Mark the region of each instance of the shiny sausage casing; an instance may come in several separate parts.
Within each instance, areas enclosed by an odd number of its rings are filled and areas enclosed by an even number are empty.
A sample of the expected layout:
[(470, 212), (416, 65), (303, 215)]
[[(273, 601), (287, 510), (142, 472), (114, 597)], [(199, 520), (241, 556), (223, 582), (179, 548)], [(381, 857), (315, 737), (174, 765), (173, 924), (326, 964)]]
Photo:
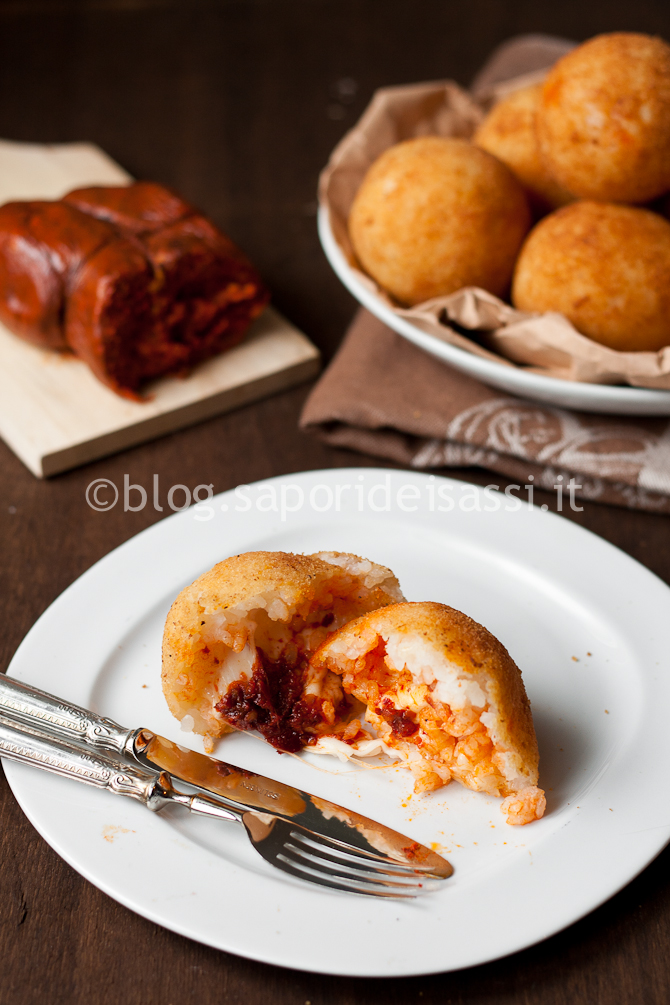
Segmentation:
[(15, 202), (0, 207), (0, 320), (16, 334), (42, 347), (72, 351), (87, 363), (98, 378), (120, 394), (134, 398), (144, 382), (169, 373), (186, 373), (193, 365), (237, 344), (270, 297), (253, 266), (228, 238), (176, 194), (156, 183), (140, 182), (129, 186), (79, 188), (58, 201)]
[(92, 219), (73, 207), (60, 202), (36, 201), (8, 203), (0, 208), (0, 318), (11, 330), (37, 345), (59, 349), (66, 347), (63, 325), (64, 304), (68, 285), (84, 260), (101, 247), (117, 238), (117, 230), (104, 221)]

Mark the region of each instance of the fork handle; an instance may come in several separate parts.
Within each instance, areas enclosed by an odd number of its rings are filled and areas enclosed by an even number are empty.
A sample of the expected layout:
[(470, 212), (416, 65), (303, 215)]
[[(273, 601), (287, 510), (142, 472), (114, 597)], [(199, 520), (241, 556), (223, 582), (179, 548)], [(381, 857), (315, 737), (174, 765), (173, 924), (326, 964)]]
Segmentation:
[(122, 754), (130, 736), (135, 731), (126, 729), (110, 719), (101, 717), (86, 709), (0, 673), (0, 715), (5, 715), (39, 731), (47, 730), (67, 742), (82, 742), (94, 750), (106, 751)]

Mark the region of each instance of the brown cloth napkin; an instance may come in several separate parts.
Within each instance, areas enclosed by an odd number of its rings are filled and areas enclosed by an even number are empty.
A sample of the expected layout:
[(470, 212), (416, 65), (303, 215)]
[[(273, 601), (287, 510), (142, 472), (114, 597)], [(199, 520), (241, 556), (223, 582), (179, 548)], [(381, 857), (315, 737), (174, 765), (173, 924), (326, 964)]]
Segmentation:
[(513, 397), (456, 371), (418, 349), (362, 308), (355, 317), (338, 353), (308, 398), (299, 423), (302, 429), (314, 433), (329, 444), (372, 454), (418, 469), (471, 466), (488, 469), (524, 484), (532, 475), (536, 487), (556, 491), (559, 485), (565, 489), (572, 478), (575, 494), (585, 499), (670, 514), (670, 420), (606, 416), (564, 410)]

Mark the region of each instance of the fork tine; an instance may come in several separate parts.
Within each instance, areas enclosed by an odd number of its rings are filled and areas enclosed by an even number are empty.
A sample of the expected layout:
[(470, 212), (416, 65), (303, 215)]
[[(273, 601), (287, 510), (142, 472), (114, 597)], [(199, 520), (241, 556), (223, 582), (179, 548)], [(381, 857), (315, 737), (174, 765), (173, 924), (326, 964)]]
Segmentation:
[(357, 866), (348, 864), (338, 860), (321, 856), (291, 843), (285, 843), (284, 848), (298, 856), (301, 863), (306, 862), (315, 867), (324, 867), (331, 874), (350, 877), (367, 882), (377, 884), (389, 889), (404, 890), (416, 889), (421, 892), (425, 889), (435, 889), (434, 885), (429, 883), (425, 878), (416, 875), (392, 873), (384, 869), (366, 865)]
[(413, 899), (421, 890), (405, 885), (401, 888), (390, 889), (385, 886), (334, 874), (330, 872), (326, 873), (316, 869), (303, 862), (296, 862), (279, 852), (275, 857), (281, 868), (297, 878), (315, 883), (335, 890), (385, 898), (402, 899)]
[(291, 831), (291, 836), (295, 839), (301, 840), (317, 849), (348, 860), (359, 861), (363, 859), (371, 866), (381, 864), (399, 873), (406, 873), (413, 876), (419, 874), (442, 881), (448, 876), (437, 874), (432, 867), (423, 865), (419, 863), (402, 862), (381, 852), (371, 852), (327, 835), (301, 826), (299, 830), (295, 829)]
[(339, 860), (355, 865), (361, 865), (376, 871), (380, 869), (387, 871), (389, 875), (406, 876), (413, 879), (419, 876), (442, 881), (444, 877), (439, 876), (419, 865), (415, 866), (409, 863), (400, 862), (383, 855), (375, 856), (353, 846), (345, 846), (340, 842), (334, 845), (329, 837), (302, 829), (298, 831), (294, 829), (290, 833), (291, 837), (333, 860)]
[(265, 819), (259, 814), (249, 812), (240, 817), (254, 848), (268, 863), (297, 878), (339, 891), (389, 898), (409, 899), (436, 889), (444, 877), (437, 873), (376, 853), (370, 854), (366, 850), (330, 837), (312, 829), (276, 816)]

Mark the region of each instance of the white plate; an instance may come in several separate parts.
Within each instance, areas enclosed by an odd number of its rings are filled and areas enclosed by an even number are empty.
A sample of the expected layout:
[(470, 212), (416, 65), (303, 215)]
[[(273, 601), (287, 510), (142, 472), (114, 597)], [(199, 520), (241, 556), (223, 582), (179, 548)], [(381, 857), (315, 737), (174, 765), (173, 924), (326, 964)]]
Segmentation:
[[(265, 962), (325, 973), (368, 976), (409, 975), (457, 969), (504, 956), (551, 935), (592, 910), (628, 882), (663, 848), (670, 836), (666, 762), (660, 754), (670, 703), (670, 590), (626, 555), (569, 521), (468, 484), (410, 472), (354, 469), (293, 474), (226, 493), (212, 500), (211, 519), (193, 509), (169, 517), (118, 548), (83, 575), (43, 615), (20, 646), (9, 673), (110, 716), (127, 726), (144, 725), (197, 748), (197, 738), (180, 733), (161, 696), (159, 646), (164, 616), (180, 588), (223, 557), (249, 549), (349, 550), (393, 567), (409, 599), (447, 602), (486, 624), (503, 642), (521, 667), (534, 710), (549, 810), (544, 819), (521, 829), (506, 825), (496, 800), (453, 785), (426, 797), (411, 797), (411, 780), (403, 768), (353, 771), (323, 758), (282, 756), (250, 734), (237, 734), (219, 743), (219, 756), (357, 809), (425, 843), (436, 842), (456, 868), (443, 890), (409, 903), (384, 902), (327, 891), (292, 880), (261, 861), (237, 828), (181, 813), (156, 817), (136, 803), (20, 765), (4, 762), (13, 791), (34, 826), (67, 862), (110, 896), (149, 919), (203, 943)], [(280, 513), (282, 494), (292, 512)]]
[(333, 235), (327, 210), (322, 205), (318, 215), (318, 229), (322, 246), (331, 266), (344, 285), (360, 303), (387, 325), (414, 344), (453, 367), (489, 385), (521, 397), (571, 409), (600, 413), (670, 416), (670, 391), (568, 381), (531, 372), (519, 366), (508, 366), (476, 355), (426, 333), (406, 319), (399, 316), (373, 292), (366, 287), (351, 267)]

